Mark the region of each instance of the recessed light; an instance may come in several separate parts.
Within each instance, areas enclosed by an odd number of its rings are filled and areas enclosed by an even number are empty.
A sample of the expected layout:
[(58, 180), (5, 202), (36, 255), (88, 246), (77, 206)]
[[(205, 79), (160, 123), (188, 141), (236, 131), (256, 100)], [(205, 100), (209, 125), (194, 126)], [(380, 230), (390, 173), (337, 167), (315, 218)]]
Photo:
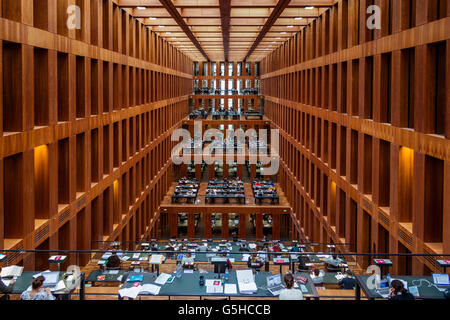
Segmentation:
[(282, 31), (284, 32), (280, 32), (280, 34), (286, 34), (286, 32)]
[(309, 6), (305, 7), (306, 10), (310, 10), (314, 9), (314, 6)]
[(293, 25), (288, 25), (287, 28), (293, 28)]
[(165, 26), (161, 25), (160, 24), (159, 28), (165, 28)]
[(140, 10), (146, 10), (146, 7), (144, 7), (138, 6), (137, 9)]
[(149, 20), (156, 20), (158, 18), (154, 17), (149, 17)]
[(302, 20), (304, 18), (302, 17), (296, 17), (295, 20)]

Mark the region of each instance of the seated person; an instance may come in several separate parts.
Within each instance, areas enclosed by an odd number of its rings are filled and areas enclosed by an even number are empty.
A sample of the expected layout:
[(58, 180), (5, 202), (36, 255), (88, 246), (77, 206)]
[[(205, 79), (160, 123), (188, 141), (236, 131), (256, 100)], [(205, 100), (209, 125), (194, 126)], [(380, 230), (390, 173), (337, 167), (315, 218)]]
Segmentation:
[(251, 250), (247, 247), (246, 243), (243, 243), (239, 249), (240, 252), (248, 252)]
[(450, 288), (448, 289), (444, 292), (444, 297), (448, 300), (450, 300)]
[(316, 268), (311, 275), (312, 280), (315, 286), (316, 285), (322, 285), (323, 283), (323, 279), (325, 274), (324, 271), (321, 270)]
[(121, 261), (115, 251), (113, 251), (111, 256), (109, 257), (107, 262), (106, 263), (106, 269), (109, 270), (116, 270), (120, 269)]
[(398, 280), (393, 280), (391, 283), (391, 287), (389, 295), (389, 300), (415, 300), (414, 296), (406, 290), (402, 281)]
[(275, 243), (272, 248), (273, 252), (280, 252), (282, 251), (280, 245), (277, 243)]
[(185, 268), (193, 268), (194, 266), (194, 259), (191, 254), (189, 252), (183, 256), (181, 263), (184, 269)]
[(301, 272), (309, 272), (310, 268), (311, 267), (306, 266), (307, 260), (304, 256), (300, 256), (300, 254), (297, 258), (298, 266), (298, 271)]
[(158, 247), (156, 243), (152, 243), (151, 246), (151, 251), (158, 251)]
[(21, 295), (21, 300), (55, 300), (55, 298), (52, 294), (49, 288), (44, 289), (43, 286), (45, 279), (42, 275), (32, 280), (31, 287), (31, 291), (24, 291)]
[(291, 252), (300, 252), (300, 250), (297, 243), (296, 242), (292, 248), (291, 247)]
[(342, 259), (338, 258), (336, 254), (333, 254), (332, 257), (328, 257), (323, 260), (327, 265), (327, 269), (333, 270), (340, 269), (340, 265), (343, 263)]
[(341, 288), (345, 290), (350, 290), (355, 289), (356, 283), (355, 277), (354, 279), (353, 276), (352, 271), (348, 270), (346, 272), (346, 277), (339, 281), (339, 283), (338, 283)]
[[(7, 299), (8, 299), (8, 294), (12, 293), (12, 289), (15, 282), (15, 280), (11, 280), (8, 286), (6, 286), (3, 282), (1, 278), (0, 279), (0, 295), (2, 294), (4, 295), (0, 300)], [(1, 273), (1, 269), (0, 267), (0, 271)]]
[(197, 248), (197, 251), (202, 252), (206, 252), (208, 251), (208, 247), (206, 243), (204, 243), (200, 244)]
[[(173, 245), (171, 244), (169, 244), (166, 248), (165, 250), (168, 251), (175, 251), (175, 249)], [(168, 260), (169, 259), (172, 259), (174, 255), (171, 253), (167, 255)]]
[(260, 269), (263, 265), (264, 267), (264, 260), (260, 257), (255, 254), (251, 254), (253, 255), (248, 259), (248, 266), (249, 268), (253, 267), (256, 269)]
[(284, 281), (287, 289), (283, 289), (280, 293), (279, 298), (281, 300), (303, 300), (303, 295), (301, 291), (297, 289), (294, 289), (294, 279), (293, 275), (289, 273), (284, 276)]

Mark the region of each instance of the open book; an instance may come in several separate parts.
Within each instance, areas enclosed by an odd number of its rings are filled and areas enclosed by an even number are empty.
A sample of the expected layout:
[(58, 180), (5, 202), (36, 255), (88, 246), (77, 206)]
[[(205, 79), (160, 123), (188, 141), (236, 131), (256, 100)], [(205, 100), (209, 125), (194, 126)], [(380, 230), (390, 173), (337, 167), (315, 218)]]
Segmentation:
[(10, 267), (6, 267), (2, 268), (0, 276), (1, 278), (16, 277), (20, 277), (22, 274), (24, 268), (20, 266), (8, 266)]
[(140, 294), (145, 294), (158, 295), (160, 291), (161, 287), (157, 286), (153, 284), (146, 284), (144, 285), (135, 286), (128, 288), (126, 288), (119, 290), (119, 295), (122, 297), (127, 297), (133, 299), (134, 299)]

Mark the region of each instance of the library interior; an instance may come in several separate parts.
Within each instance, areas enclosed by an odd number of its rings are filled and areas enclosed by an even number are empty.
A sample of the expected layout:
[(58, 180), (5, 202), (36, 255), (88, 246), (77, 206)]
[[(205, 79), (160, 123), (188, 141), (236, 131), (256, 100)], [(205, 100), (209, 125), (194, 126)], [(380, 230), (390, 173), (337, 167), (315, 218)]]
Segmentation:
[(0, 300), (351, 300), (442, 300), (450, 297), (450, 0), (0, 0)]

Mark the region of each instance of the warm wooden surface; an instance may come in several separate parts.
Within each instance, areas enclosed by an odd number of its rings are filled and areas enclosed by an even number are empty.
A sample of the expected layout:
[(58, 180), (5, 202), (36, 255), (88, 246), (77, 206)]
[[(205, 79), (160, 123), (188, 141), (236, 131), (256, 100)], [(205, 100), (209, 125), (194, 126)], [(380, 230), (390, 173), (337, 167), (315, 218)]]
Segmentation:
[[(446, 227), (450, 218), (450, 199), (446, 184), (450, 178), (450, 137), (449, 71), (450, 7), (447, 0), (439, 2), (428, 0), (410, 4), (406, 1), (389, 1), (344, 0), (339, 2), (287, 42), (261, 61), (262, 90), (265, 97), (266, 116), (272, 120), (272, 127), (280, 129), (282, 168), (280, 174), (280, 182), (293, 208), (294, 231), (299, 238), (320, 242), (344, 242), (357, 244), (349, 250), (360, 252), (420, 253), (441, 254), (450, 252), (450, 233)], [(394, 265), (390, 273), (407, 274), (425, 274), (442, 271), (430, 258), (398, 259), (393, 256)], [(381, 30), (366, 29), (367, 5), (374, 3), (381, 8)], [(364, 267), (372, 263), (366, 258), (360, 258), (358, 262)]]

